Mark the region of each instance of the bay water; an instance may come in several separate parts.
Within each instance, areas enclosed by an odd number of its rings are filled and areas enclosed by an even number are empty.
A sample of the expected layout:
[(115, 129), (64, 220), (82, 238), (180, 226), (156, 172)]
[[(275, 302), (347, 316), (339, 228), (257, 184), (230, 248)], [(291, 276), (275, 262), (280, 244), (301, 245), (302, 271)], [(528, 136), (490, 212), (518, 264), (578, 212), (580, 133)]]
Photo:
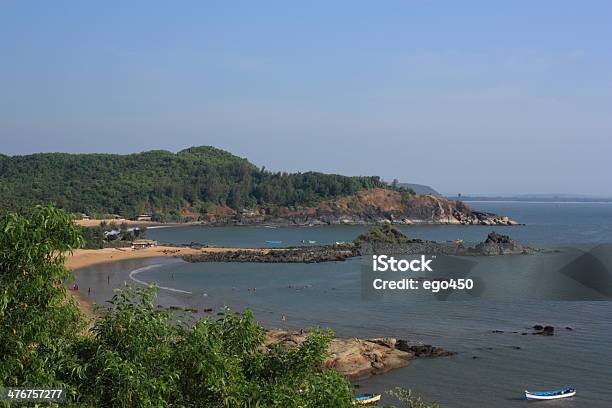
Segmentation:
[[(331, 328), (338, 336), (373, 337), (393, 337), (440, 346), (459, 353), (453, 357), (413, 360), (407, 367), (357, 382), (363, 392), (382, 392), (396, 386), (411, 388), (429, 401), (437, 400), (444, 407), (517, 407), (526, 404), (522, 390), (559, 388), (567, 385), (579, 389), (576, 399), (545, 403), (551, 407), (612, 407), (612, 303), (605, 301), (545, 301), (528, 299), (496, 301), (477, 299), (462, 301), (431, 301), (417, 300), (410, 297), (367, 301), (361, 296), (360, 259), (314, 264), (189, 263), (173, 259), (148, 259), (125, 261), (91, 267), (76, 272), (81, 287), (93, 287), (93, 299), (101, 303), (112, 295), (112, 289), (125, 283), (154, 282), (161, 286), (159, 302), (167, 306), (187, 306), (199, 309), (212, 308), (216, 311), (226, 306), (237, 312), (249, 308), (265, 327), (296, 329), (312, 327)], [(527, 225), (510, 227), (470, 226), (401, 226), (402, 231), (409, 236), (440, 241), (464, 239), (468, 245), (481, 241), (493, 230), (528, 244), (548, 248), (612, 243), (612, 203), (555, 203), (497, 202), (493, 203), (470, 203), (474, 209), (507, 215)], [(266, 247), (266, 240), (282, 241), (281, 246), (300, 245), (302, 240), (314, 240), (321, 244), (351, 240), (368, 227), (354, 226), (287, 227), (277, 229), (262, 227), (189, 227), (149, 229), (146, 237), (162, 242), (177, 243), (195, 242), (236, 247)], [(515, 273), (525, 257), (495, 257), (490, 279), (517, 274), (517, 282), (523, 274)], [(536, 324), (556, 326), (556, 334), (550, 337), (533, 335), (531, 327)]]

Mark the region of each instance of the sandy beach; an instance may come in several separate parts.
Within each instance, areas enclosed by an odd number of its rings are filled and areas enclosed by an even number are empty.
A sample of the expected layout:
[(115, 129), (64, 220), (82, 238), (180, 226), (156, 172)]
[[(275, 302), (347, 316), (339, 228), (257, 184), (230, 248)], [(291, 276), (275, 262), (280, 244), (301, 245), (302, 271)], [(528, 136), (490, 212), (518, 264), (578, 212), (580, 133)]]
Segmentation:
[[(67, 257), (65, 264), (69, 269), (74, 270), (87, 267), (98, 264), (133, 259), (140, 259), (158, 257), (179, 257), (185, 255), (197, 255), (205, 253), (215, 253), (235, 250), (237, 248), (202, 248), (198, 249), (189, 247), (163, 246), (152, 247), (140, 249), (122, 248), (86, 249), (79, 249), (75, 251)], [(89, 318), (95, 318), (96, 314), (91, 304), (82, 294), (82, 292), (68, 291), (77, 301), (82, 312)], [(248, 249), (247, 250), (267, 252), (270, 249)]]
[(274, 251), (283, 251), (287, 249), (283, 248), (242, 248), (216, 247), (196, 248), (184, 246), (156, 246), (141, 249), (123, 248), (83, 249), (78, 249), (68, 256), (65, 263), (67, 267), (73, 270), (90, 266), (97, 264), (130, 259), (138, 259), (156, 257), (179, 257), (185, 255), (196, 255), (210, 253), (219, 253), (235, 251), (239, 249), (241, 251), (251, 251), (265, 254)]
[(80, 220), (76, 220), (73, 222), (77, 225), (85, 227), (95, 227), (100, 226), (100, 224), (104, 222), (107, 224), (114, 223), (118, 225), (125, 224), (129, 226), (138, 226), (140, 227), (145, 226), (145, 227), (161, 225), (159, 222), (149, 221), (139, 221), (124, 219), (82, 219)]
[[(198, 253), (201, 251), (196, 251), (190, 248), (160, 247), (152, 247), (136, 250), (129, 248), (82, 249), (77, 250), (67, 257), (65, 264), (68, 268), (74, 270), (98, 264), (129, 259), (139, 259), (153, 257), (173, 256), (191, 253)], [(77, 301), (80, 309), (88, 318), (92, 319), (97, 316), (92, 305), (80, 292), (70, 290), (69, 292)]]
[(196, 249), (185, 247), (159, 246), (134, 250), (130, 248), (115, 248), (93, 249), (79, 249), (67, 258), (65, 265), (69, 268), (73, 270), (101, 263), (117, 261), (129, 259), (139, 259), (152, 257), (179, 256), (189, 254), (198, 254), (205, 251), (222, 251), (224, 248), (212, 248)]

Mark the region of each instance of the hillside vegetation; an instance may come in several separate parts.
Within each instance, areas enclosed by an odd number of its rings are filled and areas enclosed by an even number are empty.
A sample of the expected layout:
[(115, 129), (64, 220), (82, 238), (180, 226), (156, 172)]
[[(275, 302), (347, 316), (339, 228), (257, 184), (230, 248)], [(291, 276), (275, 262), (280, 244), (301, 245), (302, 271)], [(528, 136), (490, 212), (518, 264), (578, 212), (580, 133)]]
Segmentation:
[(217, 206), (238, 210), (255, 207), (278, 206), (311, 206), (323, 200), (352, 194), (365, 189), (388, 186), (378, 177), (351, 177), (313, 172), (299, 173), (280, 173), (258, 168), (247, 160), (216, 148), (206, 146), (189, 148), (176, 153), (165, 151), (151, 151), (129, 155), (45, 153), (22, 156), (0, 156), (0, 209), (16, 209), (42, 203), (52, 203), (71, 212), (81, 212), (89, 214), (119, 214), (130, 217), (143, 212), (155, 212), (168, 217), (180, 217), (181, 212), (205, 213)]
[(396, 227), (390, 224), (383, 224), (381, 225), (377, 225), (371, 228), (367, 231), (361, 234), (353, 241), (355, 245), (359, 245), (370, 242), (382, 243), (399, 244), (407, 243), (411, 242), (410, 238), (405, 235)]

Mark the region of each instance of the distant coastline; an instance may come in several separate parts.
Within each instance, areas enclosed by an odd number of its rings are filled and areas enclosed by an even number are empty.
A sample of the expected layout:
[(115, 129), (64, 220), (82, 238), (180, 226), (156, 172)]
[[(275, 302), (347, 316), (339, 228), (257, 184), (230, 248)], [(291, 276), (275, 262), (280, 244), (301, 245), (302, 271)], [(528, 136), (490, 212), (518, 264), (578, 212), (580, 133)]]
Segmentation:
[(525, 203), (604, 203), (612, 203), (612, 197), (585, 196), (558, 194), (560, 195), (528, 195), (506, 196), (474, 195), (444, 195), (443, 197), (449, 200), (460, 200), (466, 202), (503, 202), (514, 203), (518, 202)]
[(561, 200), (557, 201), (535, 200), (529, 200), (507, 199), (490, 199), (468, 198), (466, 199), (462, 199), (462, 201), (472, 203), (522, 203), (545, 204), (612, 204), (612, 199), (606, 199), (608, 200), (601, 199), (593, 201), (584, 201), (586, 200), (579, 201)]

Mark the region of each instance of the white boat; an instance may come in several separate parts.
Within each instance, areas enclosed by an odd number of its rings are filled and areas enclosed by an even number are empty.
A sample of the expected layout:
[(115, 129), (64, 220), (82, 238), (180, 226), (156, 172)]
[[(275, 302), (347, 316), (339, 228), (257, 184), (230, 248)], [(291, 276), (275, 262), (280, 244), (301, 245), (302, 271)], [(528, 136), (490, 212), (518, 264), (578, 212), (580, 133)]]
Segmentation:
[(284, 241), (278, 240), (266, 240), (265, 243), (268, 244), (280, 244)]
[(365, 405), (374, 403), (380, 401), (382, 395), (378, 394), (362, 394), (358, 396), (353, 398), (353, 404), (358, 405)]
[(318, 242), (315, 240), (303, 240), (305, 239), (301, 240), (301, 244), (302, 243), (314, 244)]
[(525, 395), (528, 400), (550, 400), (566, 398), (574, 397), (576, 394), (576, 390), (572, 388), (566, 388), (557, 390), (549, 391), (540, 391), (532, 392), (525, 390)]

